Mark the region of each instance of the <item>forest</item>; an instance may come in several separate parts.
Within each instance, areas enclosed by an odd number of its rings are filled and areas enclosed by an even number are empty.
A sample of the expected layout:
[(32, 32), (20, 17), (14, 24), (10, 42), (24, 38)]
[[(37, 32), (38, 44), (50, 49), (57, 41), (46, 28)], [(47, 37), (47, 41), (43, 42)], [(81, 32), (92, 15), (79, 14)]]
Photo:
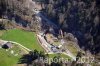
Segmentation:
[[(39, 0), (34, 0), (36, 1), (40, 3), (41, 3), (42, 9), (42, 13), (50, 19), (56, 24), (60, 26), (60, 27), (63, 31), (64, 32), (69, 32), (76, 36), (78, 38), (79, 44), (80, 47), (85, 50), (91, 50), (89, 51), (93, 54), (98, 54), (100, 51), (99, 52), (100, 44), (100, 40), (99, 42), (100, 38), (100, 3), (99, 5), (100, 1), (98, 0), (41, 0), (43, 1)], [(66, 38), (66, 35), (65, 36)]]

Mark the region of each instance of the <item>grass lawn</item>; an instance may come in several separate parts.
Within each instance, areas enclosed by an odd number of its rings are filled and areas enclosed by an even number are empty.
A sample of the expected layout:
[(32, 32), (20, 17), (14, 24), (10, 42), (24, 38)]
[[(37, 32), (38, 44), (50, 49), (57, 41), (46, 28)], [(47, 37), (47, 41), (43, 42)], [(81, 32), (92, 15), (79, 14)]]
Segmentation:
[(0, 36), (2, 36), (5, 31), (6, 30), (0, 30)]
[(57, 41), (59, 42), (56, 42), (52, 43), (56, 46), (62, 45), (61, 44), (61, 42)]
[[(8, 49), (7, 48), (7, 52), (5, 49), (1, 48), (0, 49), (0, 66), (16, 66), (19, 60), (22, 56), (24, 54), (26, 54), (25, 50), (20, 47), (20, 46), (13, 44), (13, 47)], [(14, 51), (13, 52), (13, 53), (10, 52)]]
[[(22, 56), (22, 55), (28, 53), (25, 51), (28, 51), (24, 49), (18, 45), (14, 44), (12, 45), (13, 47), (6, 50), (7, 49), (0, 48), (0, 66), (16, 66), (19, 60)], [(13, 50), (13, 54), (12, 52)]]
[(4, 40), (13, 41), (17, 42), (28, 48), (32, 50), (37, 49), (39, 51), (43, 51), (43, 49), (39, 44), (36, 37), (35, 33), (22, 30), (18, 29), (11, 29), (13, 30), (8, 30), (4, 32), (4, 33), (0, 38)]
[(62, 58), (67, 59), (65, 58), (70, 59), (72, 59), (70, 57), (64, 54), (49, 54), (49, 55), (50, 58), (54, 58), (56, 56), (60, 56)]
[(51, 60), (52, 62), (55, 56), (59, 58), (58, 62), (63, 61), (63, 62), (67, 62), (71, 61), (71, 58), (69, 56), (62, 54), (49, 54), (49, 63), (51, 63)]
[(10, 51), (14, 50), (14, 53), (20, 55), (27, 54), (29, 52), (25, 49), (24, 49), (18, 45), (14, 44), (13, 43), (13, 47), (8, 50)]
[(9, 52), (11, 51), (5, 51), (5, 49), (0, 48), (0, 66), (12, 66), (16, 65), (18, 61), (21, 56), (17, 55), (19, 56), (14, 56), (14, 55)]
[(67, 47), (69, 50), (70, 51), (76, 56), (78, 52), (76, 48), (71, 44), (70, 44), (68, 45), (67, 46)]

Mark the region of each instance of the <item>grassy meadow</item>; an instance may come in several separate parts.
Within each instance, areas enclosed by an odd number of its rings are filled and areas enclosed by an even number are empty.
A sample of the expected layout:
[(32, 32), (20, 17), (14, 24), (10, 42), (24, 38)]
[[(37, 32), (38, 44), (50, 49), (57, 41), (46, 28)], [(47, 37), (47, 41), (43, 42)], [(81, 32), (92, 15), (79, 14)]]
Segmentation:
[(14, 29), (10, 30), (4, 31), (4, 35), (3, 33), (2, 36), (0, 38), (4, 40), (12, 41), (17, 42), (28, 48), (32, 50), (37, 49), (38, 51), (42, 51), (43, 49), (39, 44), (36, 37), (35, 33), (22, 30), (18, 29)]

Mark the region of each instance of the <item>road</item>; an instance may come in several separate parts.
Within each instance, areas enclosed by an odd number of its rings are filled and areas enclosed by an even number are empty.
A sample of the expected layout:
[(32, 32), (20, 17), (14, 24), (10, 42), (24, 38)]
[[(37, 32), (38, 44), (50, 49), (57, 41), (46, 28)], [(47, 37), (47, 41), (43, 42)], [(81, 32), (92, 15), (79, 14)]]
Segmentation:
[(19, 43), (12, 41), (1, 40), (0, 41), (2, 41), (4, 44), (8, 42), (18, 45), (23, 48), (27, 50), (28, 51), (32, 51)]
[(25, 49), (29, 51), (32, 51), (19, 43), (12, 41), (7, 41), (15, 44), (16, 44)]
[(52, 54), (52, 50), (50, 49), (51, 47), (51, 45), (46, 42), (44, 38), (40, 35), (37, 35), (38, 38), (40, 42), (42, 47), (46, 50), (47, 53), (51, 52)]

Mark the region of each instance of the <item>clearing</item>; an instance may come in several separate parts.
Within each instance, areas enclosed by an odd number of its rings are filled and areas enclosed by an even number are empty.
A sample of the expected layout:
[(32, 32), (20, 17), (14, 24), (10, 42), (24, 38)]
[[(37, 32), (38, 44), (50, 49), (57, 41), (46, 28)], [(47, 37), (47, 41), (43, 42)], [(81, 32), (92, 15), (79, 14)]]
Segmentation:
[(36, 33), (26, 31), (19, 29), (10, 29), (12, 30), (8, 30), (4, 32), (5, 33), (1, 35), (3, 36), (0, 37), (2, 40), (12, 41), (17, 42), (28, 48), (32, 50), (37, 49), (39, 51), (43, 51), (43, 49), (39, 44), (37, 40), (37, 38), (35, 34)]

